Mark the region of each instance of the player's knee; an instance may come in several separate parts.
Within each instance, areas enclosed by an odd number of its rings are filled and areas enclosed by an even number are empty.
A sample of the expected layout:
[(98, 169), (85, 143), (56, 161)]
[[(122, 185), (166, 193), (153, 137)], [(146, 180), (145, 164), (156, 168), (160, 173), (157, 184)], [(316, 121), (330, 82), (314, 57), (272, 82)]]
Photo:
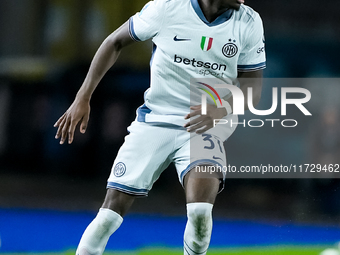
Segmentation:
[(109, 238), (120, 226), (123, 220), (121, 216), (112, 210), (108, 209), (101, 208), (98, 213), (96, 217), (89, 225), (85, 231), (80, 241), (76, 254), (79, 255), (101, 255), (105, 248), (107, 242)]
[(188, 221), (186, 230), (184, 238), (185, 240), (185, 244), (189, 250), (196, 252), (202, 252), (206, 251), (209, 245), (211, 236), (212, 226), (212, 204), (208, 203), (188, 203), (187, 206), (187, 211)]
[(98, 228), (100, 228), (104, 231), (102, 232), (109, 230), (111, 226), (115, 224), (115, 219), (111, 218), (113, 217), (109, 217), (106, 215), (103, 216), (105, 217), (96, 217), (96, 221)]
[(102, 208), (101, 208), (99, 212), (99, 213), (95, 219), (96, 227), (97, 225), (98, 230), (97, 230), (99, 235), (106, 236), (107, 234), (111, 235), (113, 231), (117, 229), (121, 224), (123, 220), (123, 219), (120, 215), (115, 212), (108, 209)]
[(193, 210), (188, 210), (188, 220), (192, 222), (195, 232), (195, 236), (197, 240), (201, 242), (205, 242), (208, 238), (210, 240), (211, 231), (212, 227), (212, 205), (208, 203), (193, 203), (188, 205), (192, 205), (196, 204)]
[(192, 236), (192, 248), (196, 251), (203, 251), (207, 249), (209, 245), (210, 241), (211, 233), (211, 226), (210, 219), (204, 215), (196, 215), (193, 217), (194, 227), (194, 236)]
[(195, 176), (196, 173), (190, 171), (190, 175), (186, 177), (185, 182), (185, 190), (187, 203), (191, 203), (202, 202), (213, 204), (215, 202), (216, 196), (217, 196), (220, 184), (220, 180), (216, 178), (202, 178), (199, 176)]

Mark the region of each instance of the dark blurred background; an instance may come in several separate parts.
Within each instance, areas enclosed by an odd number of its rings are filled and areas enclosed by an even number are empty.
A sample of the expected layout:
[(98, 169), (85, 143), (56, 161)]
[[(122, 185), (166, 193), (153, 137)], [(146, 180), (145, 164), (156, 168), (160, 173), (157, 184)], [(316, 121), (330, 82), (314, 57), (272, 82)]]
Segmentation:
[[(94, 53), (104, 39), (144, 5), (147, 1), (127, 0), (14, 0), (0, 1), (0, 208), (48, 208), (62, 210), (97, 210), (104, 199), (106, 183), (115, 156), (127, 133), (126, 128), (134, 119), (136, 108), (143, 103), (143, 93), (149, 83), (149, 60), (151, 53), (151, 42), (134, 44), (123, 51), (117, 63), (104, 78), (93, 96), (90, 123), (86, 134), (82, 135), (77, 131), (73, 145), (59, 145), (59, 141), (54, 139), (56, 131), (53, 125), (72, 102), (85, 76)], [(250, 0), (245, 3), (260, 13), (264, 23), (266, 38), (267, 68), (264, 73), (266, 78), (282, 78), (339, 77), (340, 35), (340, 1), (318, 1), (314, 0), (286, 1), (276, 0), (268, 1)], [(340, 187), (338, 179), (230, 179), (217, 201), (216, 214), (222, 217), (251, 218), (280, 218), (298, 221), (336, 222), (340, 213)], [(338, 96), (340, 91), (336, 84), (325, 88), (317, 87), (321, 92), (327, 88), (327, 93), (311, 94), (318, 99), (311, 119), (299, 129), (281, 134), (279, 129), (255, 131), (248, 128), (239, 128), (226, 144), (229, 163), (251, 165), (257, 160), (278, 159), (270, 162), (274, 164), (292, 163), (339, 163), (340, 140)], [(155, 185), (148, 198), (138, 199), (132, 208), (132, 212), (149, 212), (167, 214), (185, 214), (184, 194), (172, 165)], [(264, 87), (262, 103), (271, 102), (271, 83)], [(324, 117), (323, 125), (319, 120)]]

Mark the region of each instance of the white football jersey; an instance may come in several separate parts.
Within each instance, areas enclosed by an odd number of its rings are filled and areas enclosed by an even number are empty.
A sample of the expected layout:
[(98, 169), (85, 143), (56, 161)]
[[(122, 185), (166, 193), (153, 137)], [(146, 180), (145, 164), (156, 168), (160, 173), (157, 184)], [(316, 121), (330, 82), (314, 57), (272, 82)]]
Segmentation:
[(137, 111), (137, 121), (146, 122), (163, 122), (183, 126), (187, 121), (183, 117), (190, 112), (190, 82), (191, 78), (212, 78), (218, 82), (235, 83), (239, 71), (244, 72), (260, 70), (265, 68), (266, 62), (264, 47), (263, 25), (259, 14), (249, 7), (242, 4), (239, 10), (227, 10), (210, 24), (205, 18), (197, 0), (156, 0), (148, 2), (141, 11), (130, 18), (129, 23), (129, 31), (132, 38), (137, 41), (144, 41), (152, 38), (154, 45), (150, 63), (151, 69), (151, 80), (150, 88), (144, 93), (145, 102)]

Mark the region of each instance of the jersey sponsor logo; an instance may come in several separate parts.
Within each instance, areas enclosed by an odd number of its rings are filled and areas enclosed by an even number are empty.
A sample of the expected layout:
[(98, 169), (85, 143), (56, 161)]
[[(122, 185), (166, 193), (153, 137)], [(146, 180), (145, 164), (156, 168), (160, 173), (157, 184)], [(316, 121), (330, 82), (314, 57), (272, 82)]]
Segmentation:
[(184, 57), (178, 56), (175, 53), (174, 59), (174, 63), (177, 64), (182, 64), (190, 66), (195, 67), (195, 72), (200, 75), (207, 76), (211, 76), (209, 75), (216, 77), (223, 78), (226, 76), (224, 72), (228, 69), (227, 68), (226, 64), (213, 63), (209, 62), (205, 62), (194, 58), (190, 59)]
[(211, 49), (213, 41), (213, 38), (209, 37), (202, 36), (201, 42), (200, 46), (203, 51), (209, 51)]
[(124, 175), (126, 171), (126, 167), (124, 163), (122, 162), (120, 162), (115, 165), (117, 166), (115, 166), (113, 171), (115, 176), (118, 177), (120, 177)]
[(207, 69), (217, 70), (221, 71), (226, 71), (227, 67), (225, 64), (212, 63), (208, 62), (204, 62), (202, 61), (194, 59), (196, 58), (190, 59), (178, 56), (175, 53), (174, 59), (174, 63), (182, 63), (186, 65), (190, 65), (194, 67), (203, 67)]
[(175, 41), (189, 41), (192, 39), (188, 39), (184, 38), (186, 39), (182, 38), (177, 38), (177, 34), (173, 39)]

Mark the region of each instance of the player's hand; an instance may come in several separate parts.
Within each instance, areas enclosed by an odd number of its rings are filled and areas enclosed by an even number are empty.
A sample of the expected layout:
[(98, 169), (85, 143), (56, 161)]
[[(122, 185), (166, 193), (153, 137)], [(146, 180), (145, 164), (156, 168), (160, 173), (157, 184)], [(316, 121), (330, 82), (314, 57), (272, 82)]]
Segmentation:
[(213, 127), (214, 123), (214, 119), (221, 119), (227, 115), (227, 110), (223, 107), (218, 109), (215, 105), (207, 104), (207, 114), (202, 116), (201, 111), (201, 105), (193, 106), (189, 107), (193, 111), (186, 115), (184, 119), (189, 119), (193, 117), (198, 116), (199, 117), (194, 118), (184, 125), (188, 132), (195, 132), (199, 134), (203, 133)]
[(82, 99), (76, 98), (72, 104), (69, 108), (58, 120), (53, 126), (58, 128), (55, 138), (57, 139), (61, 137), (60, 144), (64, 143), (68, 136), (68, 143), (71, 144), (73, 140), (74, 136), (74, 132), (77, 125), (81, 120), (80, 132), (85, 134), (90, 114), (90, 105), (88, 100), (84, 100)]

